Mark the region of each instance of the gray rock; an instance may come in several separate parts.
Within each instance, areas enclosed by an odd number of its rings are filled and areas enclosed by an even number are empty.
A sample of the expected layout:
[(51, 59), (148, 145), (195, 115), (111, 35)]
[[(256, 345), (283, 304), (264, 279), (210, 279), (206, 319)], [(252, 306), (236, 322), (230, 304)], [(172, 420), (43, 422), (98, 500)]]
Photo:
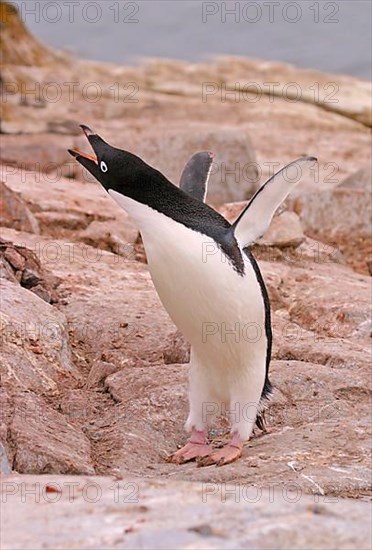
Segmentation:
[(54, 63), (62, 59), (61, 55), (55, 53), (37, 40), (29, 31), (23, 22), (19, 10), (13, 3), (2, 1), (0, 6), (1, 10), (1, 20), (3, 36), (1, 46), (2, 64), (13, 64), (25, 66), (33, 66), (31, 65), (41, 66), (46, 63)]
[(34, 287), (40, 283), (41, 281), (40, 277), (32, 270), (30, 269), (26, 269), (23, 271), (21, 283), (25, 288), (29, 288)]
[(23, 270), (25, 266), (26, 262), (26, 260), (16, 249), (9, 247), (8, 246), (5, 250), (4, 255), (5, 260), (7, 260), (12, 266), (15, 270)]
[(8, 475), (10, 474), (12, 470), (10, 465), (9, 462), (5, 448), (1, 441), (0, 442), (0, 473), (4, 475)]
[(86, 384), (88, 388), (92, 388), (98, 386), (102, 382), (110, 375), (120, 369), (113, 364), (103, 361), (95, 361), (89, 373)]
[(138, 231), (125, 213), (124, 211), (118, 220), (98, 221), (94, 221), (84, 230), (79, 233), (78, 237), (82, 242), (100, 249), (108, 250), (126, 258), (129, 261), (135, 261), (135, 254), (134, 245), (138, 236)]
[[(273, 486), (264, 490), (251, 484), (198, 483), (169, 480), (151, 480), (129, 477), (121, 481), (106, 477), (70, 476), (13, 476), (8, 477), (3, 483), (2, 519), (3, 523), (2, 541), (4, 548), (32, 549), (37, 547), (50, 548), (69, 548), (98, 550), (99, 548), (145, 550), (149, 548), (182, 550), (245, 549), (333, 550), (370, 550), (371, 523), (366, 521), (371, 507), (367, 502), (316, 495), (305, 495), (295, 482), (282, 488)], [(22, 530), (19, 526), (16, 514), (22, 504)]]
[(173, 334), (169, 335), (166, 341), (164, 351), (163, 350), (164, 362), (166, 364), (179, 364), (188, 363), (190, 360), (190, 345), (179, 330), (176, 330)]
[(33, 293), (45, 301), (45, 302), (50, 303), (53, 301), (52, 294), (47, 290), (43, 284), (36, 284), (31, 289)]
[(4, 183), (0, 181), (1, 208), (0, 213), (0, 225), (13, 228), (21, 231), (25, 231), (39, 234), (39, 227), (36, 219), (20, 195), (12, 190)]
[(0, 252), (1, 276), (13, 282), (20, 283), (22, 287), (27, 288), (49, 303), (55, 303), (57, 300), (56, 288), (60, 282), (59, 278), (52, 275), (49, 271), (42, 267), (40, 261), (33, 251), (23, 246), (17, 246), (0, 238)]
[[(15, 166), (22, 170), (32, 170), (40, 172), (50, 173), (54, 171), (64, 164), (70, 161), (70, 156), (64, 147), (55, 143), (48, 138), (43, 140), (39, 135), (37, 139), (33, 139), (28, 136), (19, 136), (15, 139), (9, 135), (2, 145), (0, 155), (1, 162), (9, 166)], [(56, 179), (52, 175), (49, 178)], [(12, 142), (9, 143), (9, 137)]]
[(371, 192), (372, 186), (372, 167), (371, 163), (369, 163), (343, 180), (338, 187), (342, 188), (353, 189), (363, 189), (367, 191)]
[(268, 246), (282, 248), (299, 246), (305, 239), (301, 224), (298, 215), (293, 212), (284, 211), (284, 212), (273, 218), (269, 228), (263, 237), (257, 241), (257, 244), (263, 246)]
[[(42, 175), (29, 171), (24, 171), (24, 178), (20, 178), (13, 171), (12, 167), (0, 167), (0, 171), (7, 181), (7, 186), (17, 198), (21, 196), (22, 201), (27, 203), (35, 214), (34, 219), (39, 218), (42, 233), (58, 237), (69, 236), (73, 241), (80, 240), (81, 235), (81, 241), (110, 250), (114, 249), (124, 251), (122, 255), (129, 254), (126, 245), (130, 246), (136, 239), (138, 231), (129, 220), (127, 215), (107, 194), (97, 183), (89, 183), (62, 177), (50, 182), (44, 180)], [(19, 228), (12, 222), (1, 224), (17, 229)]]
[(67, 323), (64, 315), (31, 292), (7, 280), (0, 280), (1, 304), (1, 321), (0, 325), (1, 339), (0, 357), (2, 385), (7, 397), (2, 417), (11, 442), (11, 458), (14, 469), (20, 472), (44, 473), (49, 472), (90, 474), (94, 472), (90, 456), (90, 444), (80, 428), (69, 423), (65, 416), (52, 408), (45, 398), (57, 398), (62, 392), (81, 383), (81, 374), (73, 363), (67, 331)]
[(13, 270), (11, 265), (5, 260), (5, 258), (0, 257), (0, 278), (2, 278), (15, 283), (19, 282), (16, 277)]
[(58, 234), (63, 229), (68, 229), (74, 231), (84, 229), (90, 223), (90, 217), (82, 213), (60, 212), (46, 211), (48, 212), (40, 212), (35, 214), (36, 217), (41, 227), (43, 233), (48, 233), (49, 235)]
[(61, 119), (59, 120), (53, 120), (49, 121), (47, 127), (47, 131), (57, 134), (78, 135), (82, 132), (76, 120), (68, 119)]
[(189, 530), (177, 528), (171, 529), (161, 529), (128, 535), (126, 541), (118, 547), (124, 550), (140, 549), (145, 550), (150, 548), (153, 550), (188, 550), (192, 549), (209, 550), (239, 550), (243, 547), (237, 541), (232, 538), (228, 540), (211, 536), (206, 537), (193, 531), (192, 526)]
[(13, 464), (16, 471), (21, 473), (25, 472), (37, 474), (51, 473), (68, 474), (94, 474), (94, 468), (90, 457), (91, 450), (89, 441), (80, 428), (73, 426), (64, 415), (56, 411), (44, 400), (32, 392), (23, 394), (19, 392), (14, 395), (12, 400), (14, 408), (14, 414), (9, 428), (10, 436), (13, 442), (14, 450)]
[(353, 240), (359, 237), (368, 238), (371, 233), (372, 205), (370, 197), (370, 191), (358, 188), (351, 188), (339, 187), (334, 189), (316, 193), (310, 193), (296, 199), (292, 203), (294, 209), (299, 215), (304, 232), (311, 236), (315, 235), (320, 237), (324, 237), (327, 241), (331, 239), (345, 239)]
[(14, 390), (21, 391), (31, 390), (43, 394), (55, 395), (58, 390), (59, 384), (76, 384), (80, 379), (80, 374), (74, 365), (72, 361), (67, 331), (67, 323), (64, 315), (31, 292), (13, 283), (2, 279), (0, 283), (2, 314), (2, 346), (1, 351), (2, 383), (4, 387), (10, 391)]

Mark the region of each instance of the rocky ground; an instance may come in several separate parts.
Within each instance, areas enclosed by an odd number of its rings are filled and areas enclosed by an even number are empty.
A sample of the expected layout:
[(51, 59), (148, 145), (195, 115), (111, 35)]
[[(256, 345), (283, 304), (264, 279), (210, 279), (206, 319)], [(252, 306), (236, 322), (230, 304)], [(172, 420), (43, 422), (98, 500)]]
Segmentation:
[(102, 548), (171, 550), (175, 548), (213, 550), (244, 549), (297, 549), (308, 548), (322, 550), (326, 548), (369, 550), (370, 531), (366, 519), (369, 503), (344, 499), (304, 495), (296, 486), (284, 490), (273, 488), (263, 490), (238, 484), (190, 483), (186, 481), (160, 480), (117, 479), (102, 477), (48, 475), (42, 476), (9, 476), (3, 483), (3, 494), (10, 495), (18, 490), (17, 500), (22, 500), (22, 522), (33, 529), (19, 531), (19, 520), (13, 506), (4, 507), (4, 540), (14, 540), (14, 533), (18, 531), (17, 545), (3, 545), (3, 548), (35, 548), (35, 539), (39, 548), (87, 548), (97, 550)]
[[(206, 65), (155, 60), (131, 69), (77, 60), (46, 49), (34, 40), (7, 5), (1, 2), (4, 104), (1, 140), (0, 282), (1, 288), (1, 470), (3, 474), (4, 548), (47, 548), (368, 548), (368, 525), (363, 521), (370, 492), (370, 311), (371, 283), (370, 121), (369, 84), (350, 78), (301, 70), (285, 65), (242, 59), (222, 59)], [(254, 250), (269, 288), (273, 311), (274, 355), (271, 370), (275, 393), (267, 417), (273, 433), (253, 437), (247, 444), (240, 461), (222, 468), (167, 464), (166, 456), (185, 440), (183, 426), (187, 413), (187, 374), (188, 346), (162, 307), (150, 279), (141, 240), (130, 220), (66, 153), (68, 147), (87, 147), (77, 128), (80, 121), (93, 126), (109, 140), (140, 155), (176, 182), (190, 154), (205, 148), (215, 153), (208, 201), (232, 220), (271, 170), (303, 154), (318, 155), (320, 170), (296, 189)], [(295, 81), (302, 90), (301, 101), (282, 94), (287, 83)], [(22, 501), (26, 529), (20, 532), (11, 516)], [(83, 492), (85, 483), (98, 484), (102, 493), (97, 501)], [(92, 102), (85, 87), (95, 81), (103, 95)], [(217, 446), (225, 434), (223, 418), (219, 429), (211, 434)], [(110, 485), (120, 484), (124, 499), (110, 497)], [(262, 93), (255, 101), (254, 89), (243, 88), (247, 82), (260, 84)], [(76, 481), (77, 495), (69, 502), (69, 484)], [(227, 508), (221, 491), (235, 490)], [(272, 94), (267, 93), (266, 81), (281, 83)], [(51, 88), (62, 91), (58, 101), (50, 101)], [(238, 93), (223, 101), (223, 86)], [(65, 83), (78, 82), (72, 98)], [(310, 93), (314, 82), (319, 82), (319, 98)], [(333, 86), (335, 102), (328, 102), (329, 84)], [(133, 487), (136, 497), (128, 501), (127, 494)], [(40, 490), (40, 500), (26, 494)], [(99, 525), (99, 537), (91, 533)]]

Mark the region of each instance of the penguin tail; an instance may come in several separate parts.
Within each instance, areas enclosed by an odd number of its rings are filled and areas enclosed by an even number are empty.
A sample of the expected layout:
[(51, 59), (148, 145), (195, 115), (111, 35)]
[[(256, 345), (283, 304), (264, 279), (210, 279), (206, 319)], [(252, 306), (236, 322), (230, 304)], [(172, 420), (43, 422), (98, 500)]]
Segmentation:
[(260, 400), (260, 405), (262, 402), (264, 403), (268, 401), (271, 397), (273, 394), (273, 387), (268, 377), (266, 377)]
[(267, 423), (265, 415), (266, 410), (269, 402), (273, 394), (273, 387), (268, 377), (267, 377), (265, 381), (264, 385), (259, 404), (259, 410), (257, 414), (256, 421), (256, 427), (263, 432), (267, 432)]

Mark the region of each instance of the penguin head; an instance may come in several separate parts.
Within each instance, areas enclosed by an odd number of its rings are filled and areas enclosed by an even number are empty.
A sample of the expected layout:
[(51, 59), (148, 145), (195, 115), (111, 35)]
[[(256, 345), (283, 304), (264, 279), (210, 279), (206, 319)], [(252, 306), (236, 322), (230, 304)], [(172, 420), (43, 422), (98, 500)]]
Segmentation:
[(138, 157), (127, 151), (116, 148), (110, 145), (106, 142), (97, 134), (85, 125), (81, 126), (93, 150), (94, 154), (88, 154), (76, 149), (69, 149), (68, 152), (98, 180), (107, 191), (111, 189), (118, 191), (125, 196), (132, 188), (145, 180), (144, 176), (150, 167)]

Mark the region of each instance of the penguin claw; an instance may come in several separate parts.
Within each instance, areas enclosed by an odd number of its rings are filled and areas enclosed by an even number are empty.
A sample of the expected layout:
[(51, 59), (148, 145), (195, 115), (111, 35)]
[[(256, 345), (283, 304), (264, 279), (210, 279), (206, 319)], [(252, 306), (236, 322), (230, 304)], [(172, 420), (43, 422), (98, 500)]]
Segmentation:
[(174, 453), (169, 457), (168, 462), (170, 462), (178, 464), (182, 464), (193, 460), (202, 459), (207, 456), (211, 454), (212, 448), (210, 445), (206, 444), (194, 443), (188, 442), (186, 445)]
[(273, 434), (281, 431), (280, 430), (278, 427), (271, 427), (265, 426), (265, 428), (263, 429), (257, 428), (258, 431), (254, 431), (253, 434), (255, 438), (259, 438), (263, 436)]
[(197, 466), (200, 467), (210, 466), (212, 465), (221, 466), (232, 463), (236, 460), (241, 457), (242, 453), (242, 449), (229, 444), (220, 449), (216, 450), (207, 456), (198, 460)]

